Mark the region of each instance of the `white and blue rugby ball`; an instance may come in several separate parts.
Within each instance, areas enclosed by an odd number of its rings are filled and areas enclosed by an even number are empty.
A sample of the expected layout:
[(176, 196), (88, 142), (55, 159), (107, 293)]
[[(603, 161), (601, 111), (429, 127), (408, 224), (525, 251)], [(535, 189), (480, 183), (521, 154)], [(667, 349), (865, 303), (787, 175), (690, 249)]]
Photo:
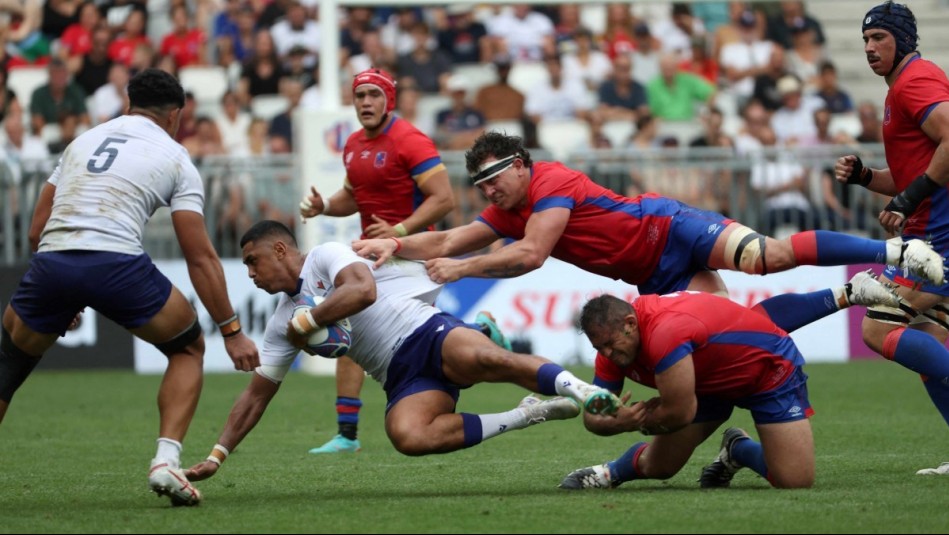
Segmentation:
[[(351, 325), (347, 317), (334, 323), (322, 327), (310, 335), (307, 346), (302, 349), (308, 354), (334, 359), (346, 355), (350, 348), (352, 343)], [(294, 299), (295, 305), (293, 311), (294, 317), (306, 311), (322, 302), (325, 298), (318, 296), (301, 295)]]

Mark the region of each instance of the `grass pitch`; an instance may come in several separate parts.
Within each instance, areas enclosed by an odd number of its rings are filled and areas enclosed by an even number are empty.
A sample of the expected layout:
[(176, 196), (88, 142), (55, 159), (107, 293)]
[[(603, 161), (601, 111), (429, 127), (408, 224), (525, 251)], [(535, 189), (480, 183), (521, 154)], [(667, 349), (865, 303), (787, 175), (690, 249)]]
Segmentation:
[[(206, 500), (197, 508), (175, 508), (147, 491), (147, 466), (156, 449), (158, 377), (115, 372), (35, 373), (19, 391), (0, 429), (0, 531), (7, 533), (93, 532), (102, 533), (271, 533), (278, 532), (343, 533), (401, 532), (422, 533), (496, 532), (501, 533), (650, 533), (654, 532), (945, 533), (949, 526), (949, 477), (917, 477), (915, 470), (949, 460), (949, 430), (929, 401), (917, 377), (891, 362), (808, 365), (817, 455), (817, 484), (812, 490), (776, 491), (747, 469), (737, 474), (731, 489), (700, 490), (695, 481), (700, 470), (717, 452), (719, 435), (704, 443), (681, 473), (669, 480), (633, 482), (611, 491), (566, 492), (555, 488), (563, 475), (574, 469), (614, 458), (642, 436), (597, 437), (586, 432), (579, 420), (552, 422), (492, 439), (474, 448), (446, 455), (411, 458), (396, 453), (383, 432), (384, 395), (378, 386), (367, 380), (360, 430), (363, 451), (354, 455), (308, 455), (307, 450), (335, 435), (334, 379), (294, 375), (288, 378), (263, 420), (212, 479), (198, 484)], [(249, 379), (241, 375), (209, 375), (181, 459), (186, 466), (203, 459), (216, 441), (233, 401)], [(478, 385), (462, 394), (459, 411), (494, 412), (511, 409), (525, 393), (510, 385)], [(747, 412), (736, 412), (729, 424), (752, 428)], [(578, 376), (590, 379), (593, 371), (580, 368)], [(636, 398), (648, 397), (644, 388), (636, 386)]]

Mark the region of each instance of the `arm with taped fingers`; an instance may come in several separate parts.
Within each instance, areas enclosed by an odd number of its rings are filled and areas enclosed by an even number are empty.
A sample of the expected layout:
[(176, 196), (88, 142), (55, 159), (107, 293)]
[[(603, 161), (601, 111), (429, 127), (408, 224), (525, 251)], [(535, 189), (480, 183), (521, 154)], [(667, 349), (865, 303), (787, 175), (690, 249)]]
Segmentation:
[(206, 460), (196, 464), (185, 472), (186, 477), (191, 481), (200, 481), (211, 477), (216, 474), (221, 465), (253, 428), (257, 425), (270, 402), (279, 390), (280, 384), (263, 376), (258, 372), (254, 372), (250, 383), (236, 400), (228, 417), (225, 427), (220, 436), (217, 443)]

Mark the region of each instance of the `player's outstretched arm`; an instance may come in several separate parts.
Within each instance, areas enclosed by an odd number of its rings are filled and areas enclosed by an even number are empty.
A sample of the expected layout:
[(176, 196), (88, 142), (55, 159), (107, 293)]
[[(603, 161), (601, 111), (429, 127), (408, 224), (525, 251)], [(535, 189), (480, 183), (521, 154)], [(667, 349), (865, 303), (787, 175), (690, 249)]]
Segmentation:
[(186, 477), (191, 481), (200, 481), (213, 476), (227, 457), (256, 425), (269, 404), (279, 389), (280, 384), (267, 379), (258, 373), (254, 373), (250, 383), (234, 404), (226, 423), (225, 428), (219, 438), (218, 443), (212, 451), (207, 460), (197, 463), (185, 472)]
[[(216, 323), (225, 324), (236, 315), (227, 295), (226, 281), (220, 260), (207, 234), (203, 216), (200, 213), (188, 210), (178, 210), (171, 213), (176, 235), (187, 264), (191, 280), (200, 300)], [(234, 363), (235, 370), (250, 371), (259, 366), (259, 358), (256, 346), (242, 331), (224, 338), (226, 351)]]

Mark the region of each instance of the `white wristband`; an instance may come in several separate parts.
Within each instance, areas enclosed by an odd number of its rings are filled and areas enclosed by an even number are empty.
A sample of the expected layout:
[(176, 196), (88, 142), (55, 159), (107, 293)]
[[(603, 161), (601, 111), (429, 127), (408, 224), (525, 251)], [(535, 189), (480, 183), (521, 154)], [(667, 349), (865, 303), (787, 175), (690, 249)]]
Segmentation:
[[(315, 320), (312, 315), (311, 311), (308, 310), (305, 312), (294, 316), (291, 321), (291, 324), (296, 332), (301, 335), (305, 335), (314, 330), (319, 328), (319, 324)], [(303, 324), (305, 318), (306, 325)]]
[(322, 211), (322, 215), (327, 215), (330, 210), (331, 204), (330, 200), (328, 197), (324, 197), (323, 200), (324, 207)]

